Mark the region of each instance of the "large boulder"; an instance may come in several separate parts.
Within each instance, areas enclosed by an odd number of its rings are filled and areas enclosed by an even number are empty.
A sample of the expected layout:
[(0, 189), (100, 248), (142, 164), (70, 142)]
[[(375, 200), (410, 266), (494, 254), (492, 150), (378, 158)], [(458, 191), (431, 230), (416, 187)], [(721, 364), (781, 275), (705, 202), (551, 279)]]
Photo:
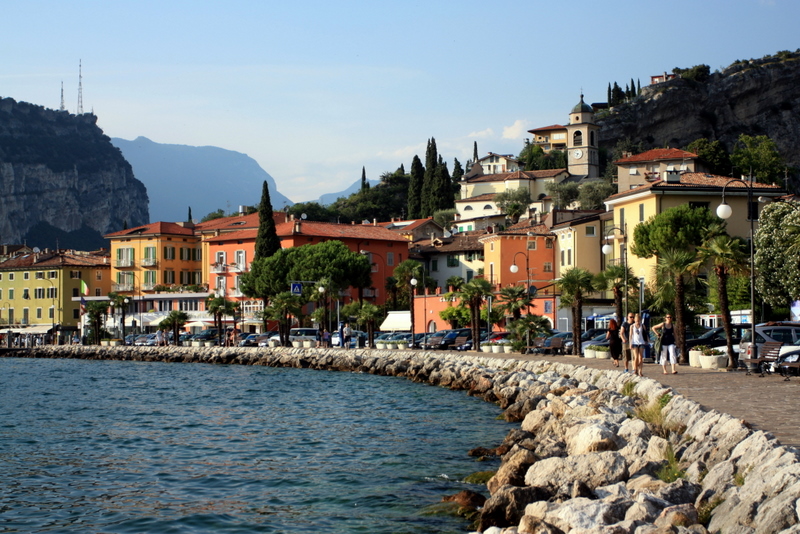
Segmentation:
[(535, 463), (528, 471), (524, 480), (527, 485), (541, 488), (554, 495), (569, 495), (574, 482), (583, 482), (591, 489), (616, 483), (625, 479), (628, 475), (627, 465), (623, 456), (614, 450), (599, 453), (579, 455), (562, 458), (548, 458)]

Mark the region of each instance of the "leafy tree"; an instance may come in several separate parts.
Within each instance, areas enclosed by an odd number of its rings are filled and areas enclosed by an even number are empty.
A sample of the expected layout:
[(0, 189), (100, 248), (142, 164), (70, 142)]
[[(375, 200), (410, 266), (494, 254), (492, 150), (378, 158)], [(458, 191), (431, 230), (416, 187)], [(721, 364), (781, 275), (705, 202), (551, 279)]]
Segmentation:
[(433, 213), (433, 220), (443, 228), (447, 229), (451, 227), (453, 222), (454, 222), (457, 211), (454, 207), (450, 209), (439, 210)]
[(212, 295), (208, 297), (206, 304), (206, 309), (214, 318), (214, 323), (217, 330), (218, 344), (223, 345), (224, 325), (224, 316), (233, 316), (238, 307), (238, 303), (231, 301), (229, 301), (223, 297), (219, 297)]
[(417, 219), (422, 218), (422, 206), (421, 208), (423, 186), (424, 182), (425, 170), (418, 156), (415, 155), (412, 161), (408, 192), (408, 219)]
[(454, 202), (455, 196), (453, 190), (452, 180), (446, 163), (443, 159), (440, 154), (434, 175), (435, 179), (434, 192), (435, 190), (435, 198), (432, 204), (433, 208), (432, 213), (441, 210), (454, 208)]
[(189, 221), (189, 222), (193, 220), (192, 217), (192, 213), (191, 206), (189, 206), (188, 209), (187, 221)]
[(526, 212), (532, 201), (529, 188), (522, 186), (515, 190), (507, 190), (495, 195), (494, 200), (501, 212), (507, 215), (514, 224), (518, 222), (520, 217)]
[(393, 276), (388, 276), (385, 280), (385, 289), (387, 293), (390, 297), (392, 303), (391, 310), (398, 310), (397, 305), (397, 300), (398, 292), (399, 288), (397, 279)]
[(366, 190), (370, 189), (370, 185), (366, 177), (365, 167), (362, 166), (361, 186), (360, 189), (362, 193), (368, 191)]
[(593, 282), (595, 289), (599, 291), (613, 291), (616, 317), (620, 320), (624, 317), (623, 308), (623, 297), (627, 298), (630, 295), (625, 295), (624, 290), (626, 286), (630, 289), (638, 286), (639, 282), (638, 278), (634, 275), (631, 269), (619, 264), (613, 264), (607, 266), (605, 270), (595, 275)]
[(293, 215), (297, 219), (301, 218), (304, 213), (306, 215), (306, 219), (310, 221), (329, 222), (336, 222), (338, 214), (327, 207), (313, 201), (311, 202), (297, 203), (290, 207), (287, 212), (289, 215)]
[(223, 209), (219, 209), (217, 210), (212, 212), (208, 214), (201, 219), (201, 222), (205, 222), (225, 217), (225, 213)]
[(710, 66), (702, 64), (686, 69), (674, 68), (672, 72), (684, 79), (685, 79), (702, 83), (706, 81), (710, 75)]
[(693, 271), (692, 265), (696, 261), (697, 255), (693, 250), (678, 248), (666, 248), (659, 253), (657, 265), (658, 278), (668, 279), (672, 282), (674, 294), (675, 335), (677, 344), (681, 351), (680, 363), (688, 364), (688, 349), (685, 343), (687, 321), (686, 320), (686, 290), (687, 278), (691, 276)]
[(780, 174), (787, 166), (779, 153), (776, 144), (766, 135), (752, 136), (741, 134), (734, 149), (731, 159), (732, 166), (741, 174), (751, 174), (757, 182), (784, 185)]
[(415, 333), (414, 307), (413, 288), (410, 280), (415, 279), (418, 281), (423, 280), (423, 265), (417, 261), (408, 259), (402, 262), (395, 267), (393, 273), (400, 291), (402, 291), (407, 295), (411, 317), (411, 332)]
[(579, 355), (581, 347), (580, 341), (581, 333), (581, 324), (583, 305), (585, 296), (593, 291), (593, 276), (587, 269), (575, 267), (563, 272), (561, 278), (556, 282), (556, 286), (561, 293), (561, 307), (571, 307), (572, 314), (573, 355)]
[(605, 199), (615, 193), (617, 188), (611, 183), (604, 181), (592, 181), (584, 184), (579, 187), (578, 201), (582, 209), (588, 209), (592, 210), (603, 209)]
[(519, 285), (517, 286), (507, 286), (502, 288), (499, 293), (499, 297), (501, 302), (497, 309), (507, 315), (511, 315), (514, 321), (519, 320), (523, 310), (528, 309), (532, 302), (526, 286)]
[(706, 208), (694, 208), (687, 205), (681, 205), (666, 210), (637, 225), (634, 230), (634, 244), (630, 250), (640, 258), (649, 258), (671, 248), (684, 249), (693, 249), (703, 243), (707, 236), (709, 227), (719, 225), (719, 220)]
[(554, 200), (555, 209), (566, 209), (571, 204), (577, 200), (579, 196), (579, 188), (577, 183), (573, 182), (563, 182), (559, 183), (550, 183), (545, 186), (548, 193)]
[(708, 264), (712, 265), (717, 281), (717, 289), (721, 316), (726, 337), (727, 353), (729, 358), (728, 369), (736, 369), (738, 357), (733, 349), (731, 313), (728, 298), (728, 281), (730, 276), (746, 274), (749, 270), (748, 262), (749, 254), (744, 251), (744, 241), (740, 238), (732, 237), (728, 235), (716, 235), (707, 240), (704, 244), (697, 249), (697, 260), (690, 266), (690, 270), (696, 273), (703, 267)]
[(482, 304), (486, 298), (492, 295), (492, 286), (490, 282), (484, 278), (474, 278), (460, 287), (456, 294), (467, 307), (470, 313), (470, 325), (472, 333), (473, 345), (476, 351), (480, 350), (479, 344), (480, 334), (480, 312)]
[(510, 337), (513, 349), (518, 352), (524, 352), (525, 347), (531, 346), (530, 339), (532, 338), (550, 336), (550, 324), (547, 318), (534, 314), (527, 314), (514, 321), (509, 324)]
[(464, 305), (454, 306), (450, 305), (439, 313), (439, 317), (450, 324), (451, 328), (460, 328), (470, 323), (470, 318), (469, 311)]
[(797, 229), (800, 225), (800, 205), (796, 202), (776, 202), (766, 205), (759, 215), (759, 225), (755, 235), (756, 290), (763, 300), (774, 307), (785, 307), (791, 301), (800, 298), (800, 262), (793, 246), (797, 238)]
[(713, 174), (724, 176), (730, 176), (732, 171), (731, 166), (730, 156), (725, 148), (719, 140), (711, 141), (705, 138), (699, 138), (689, 144), (686, 150), (693, 153), (697, 154), (700, 160), (708, 169)]
[(465, 279), (460, 276), (454, 275), (449, 277), (446, 281), (446, 286), (448, 289), (448, 291), (456, 291), (465, 283)]
[(173, 333), (173, 339), (176, 346), (180, 346), (180, 332), (189, 320), (189, 316), (185, 311), (173, 310), (159, 323), (159, 327), (165, 330), (170, 329)]
[(262, 194), (259, 209), (259, 226), (256, 238), (255, 245), (254, 259), (265, 258), (271, 256), (276, 252), (281, 249), (281, 244), (277, 235), (268, 185), (265, 179), (262, 186)]
[(86, 308), (88, 316), (88, 322), (91, 326), (93, 341), (94, 344), (99, 344), (101, 337), (104, 333), (103, 324), (105, 324), (105, 318), (108, 312), (109, 303), (106, 301), (90, 301), (86, 303)]

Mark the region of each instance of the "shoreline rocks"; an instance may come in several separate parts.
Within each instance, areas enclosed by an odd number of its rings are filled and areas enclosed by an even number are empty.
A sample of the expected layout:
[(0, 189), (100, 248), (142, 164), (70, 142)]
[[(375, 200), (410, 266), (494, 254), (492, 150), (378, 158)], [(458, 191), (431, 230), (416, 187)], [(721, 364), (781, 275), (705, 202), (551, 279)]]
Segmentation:
[(483, 504), (477, 523), (478, 530), (489, 534), (555, 533), (575, 534), (677, 532), (767, 533), (784, 531), (800, 533), (800, 452), (780, 445), (770, 433), (752, 430), (744, 423), (724, 413), (709, 411), (653, 380), (622, 373), (548, 361), (526, 361), (499, 359), (481, 355), (404, 351), (280, 348), (242, 348), (45, 346), (7, 354), (16, 357), (256, 365), (365, 373), (394, 376), (460, 390), (500, 405), (508, 421), (521, 422), (498, 447), (482, 449), (501, 456), (502, 465), (486, 485), (491, 497)]

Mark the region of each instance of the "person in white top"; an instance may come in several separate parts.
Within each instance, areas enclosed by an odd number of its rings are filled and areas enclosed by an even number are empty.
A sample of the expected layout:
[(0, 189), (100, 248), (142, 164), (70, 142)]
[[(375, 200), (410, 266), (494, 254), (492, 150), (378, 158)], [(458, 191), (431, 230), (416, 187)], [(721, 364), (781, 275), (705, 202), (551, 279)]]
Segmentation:
[(634, 322), (629, 329), (633, 364), (633, 373), (639, 376), (643, 376), (643, 358), (644, 348), (647, 343), (646, 339), (645, 328), (638, 313), (634, 316)]

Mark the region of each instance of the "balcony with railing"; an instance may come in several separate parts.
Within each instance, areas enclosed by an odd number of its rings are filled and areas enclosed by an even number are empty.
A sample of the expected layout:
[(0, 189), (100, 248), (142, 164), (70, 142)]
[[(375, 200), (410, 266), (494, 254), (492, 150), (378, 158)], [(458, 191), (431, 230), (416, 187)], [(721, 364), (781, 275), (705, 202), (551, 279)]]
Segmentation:
[(155, 288), (157, 284), (155, 283), (149, 282), (145, 282), (142, 286), (142, 290), (147, 291), (151, 291)]
[(235, 263), (231, 263), (228, 267), (229, 271), (235, 273), (240, 273), (245, 272), (247, 271), (247, 267), (246, 263), (241, 263), (233, 262)]
[(152, 267), (157, 266), (158, 262), (157, 259), (153, 258), (145, 258), (141, 260), (141, 266), (144, 267)]
[(240, 289), (238, 288), (233, 288), (229, 293), (230, 298), (231, 297), (243, 297), (244, 295)]
[(129, 258), (123, 258), (121, 259), (117, 259), (116, 262), (115, 266), (118, 268), (129, 268), (134, 267), (134, 260)]
[(228, 265), (224, 263), (218, 262), (211, 264), (211, 272), (217, 274), (226, 273), (228, 269)]
[(130, 292), (134, 290), (134, 285), (131, 283), (112, 283), (112, 292)]

